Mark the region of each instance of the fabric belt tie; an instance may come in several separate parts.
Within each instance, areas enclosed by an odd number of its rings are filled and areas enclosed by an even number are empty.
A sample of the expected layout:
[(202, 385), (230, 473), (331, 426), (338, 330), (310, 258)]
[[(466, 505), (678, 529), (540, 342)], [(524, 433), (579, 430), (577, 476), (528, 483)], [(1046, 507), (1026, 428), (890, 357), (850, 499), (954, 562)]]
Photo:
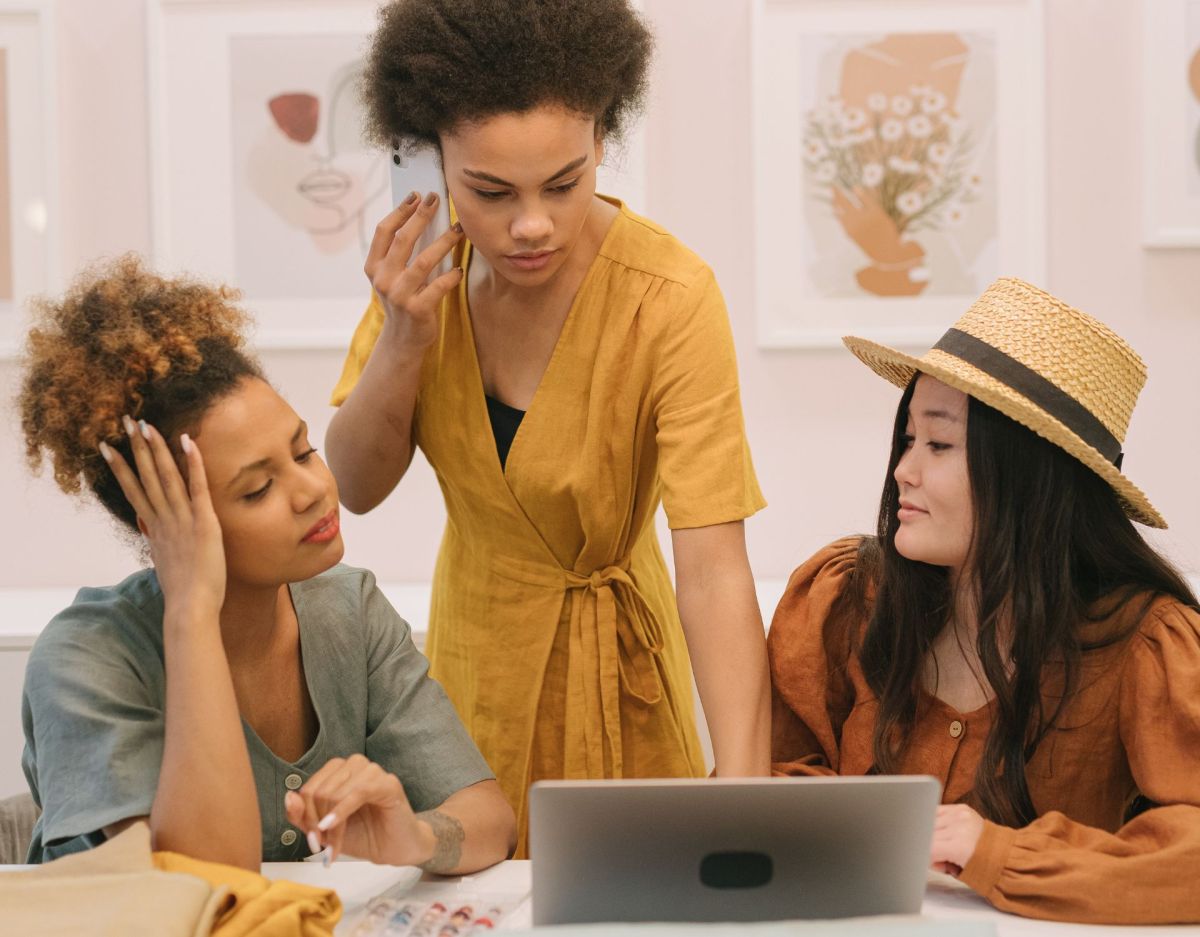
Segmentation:
[[(570, 658), (568, 669), (568, 699), (573, 697), (582, 704), (583, 759), (572, 758), (573, 740), (567, 738), (567, 777), (623, 777), (620, 702), (621, 691), (646, 704), (655, 704), (663, 698), (664, 689), (656, 660), (664, 645), (663, 627), (626, 569), (619, 565), (611, 565), (587, 575), (564, 569), (567, 590), (576, 594), (571, 607)], [(586, 666), (590, 659), (598, 666)]]

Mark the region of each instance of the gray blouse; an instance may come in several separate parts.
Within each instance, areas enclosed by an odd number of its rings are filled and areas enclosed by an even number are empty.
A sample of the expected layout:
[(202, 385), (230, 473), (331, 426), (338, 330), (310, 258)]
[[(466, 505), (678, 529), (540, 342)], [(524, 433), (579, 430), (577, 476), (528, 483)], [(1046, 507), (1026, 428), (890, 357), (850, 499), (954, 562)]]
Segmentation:
[[(162, 594), (153, 569), (138, 572), (114, 587), (81, 589), (72, 605), (55, 617), (38, 638), (27, 665), (22, 708), (25, 743), (22, 765), (32, 793), (43, 812), (34, 830), (28, 861), (41, 863), (103, 842), (103, 827), (127, 818), (151, 813), (163, 755), (165, 700)], [(428, 661), (414, 646), (409, 628), (383, 596), (370, 572), (341, 565), (289, 588), (299, 623), (302, 665), (320, 729), (311, 748), (294, 764), (278, 758), (243, 721), (261, 812), (263, 861), (296, 860), (309, 854), (304, 836), (286, 821), (284, 793), (297, 788), (330, 759), (360, 753), (399, 777), (415, 812), (434, 808), (459, 789), (493, 776), (440, 685), (428, 677)]]

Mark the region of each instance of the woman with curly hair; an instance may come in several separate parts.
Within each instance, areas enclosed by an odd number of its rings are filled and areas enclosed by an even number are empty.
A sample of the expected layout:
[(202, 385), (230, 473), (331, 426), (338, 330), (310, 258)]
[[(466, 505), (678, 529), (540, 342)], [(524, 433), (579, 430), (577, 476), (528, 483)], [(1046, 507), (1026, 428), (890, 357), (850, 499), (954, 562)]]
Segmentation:
[[(332, 399), (340, 407), (328, 434), (330, 462), (349, 510), (371, 511), (393, 490), (419, 446), (437, 474), (449, 515), (436, 568), (428, 648), (432, 665), (525, 824), (526, 790), (538, 778), (691, 776), (704, 771), (692, 713), (689, 657), (712, 737), (717, 775), (765, 775), (769, 766), (769, 701), (765, 645), (742, 523), (764, 505), (746, 446), (731, 333), (725, 305), (710, 268), (669, 233), (596, 191), (596, 166), (645, 93), (652, 37), (625, 0), (394, 0), (383, 9), (363, 78), (370, 133), (378, 144), (436, 150), (457, 223), (422, 252), (413, 249), (434, 216), (439, 195), (414, 193), (379, 225), (365, 267), (374, 291)], [(676, 592), (657, 543), (653, 518), (661, 501), (672, 531)], [(454, 269), (439, 275), (435, 267), (450, 252)]]
[(1144, 539), (1133, 522), (1165, 528), (1159, 512), (1121, 470), (1123, 440), (1147, 370), (1133, 349), (1100, 322), (1027, 283), (1009, 277), (995, 282), (930, 351), (920, 358), (855, 337), (845, 343), (871, 369), (901, 389), (875, 536), (845, 539), (823, 549), (794, 572), (773, 619), (769, 640), (774, 697), (773, 752), (776, 772), (789, 775), (927, 774), (944, 786), (931, 846), (933, 868), (954, 874), (1001, 910), (1037, 918), (1113, 924), (1200, 923), (1200, 608), (1186, 581)]
[(28, 456), (34, 469), (48, 456), (58, 485), (69, 494), (89, 490), (130, 535), (143, 537), (153, 565), (112, 587), (84, 589), (41, 633), (29, 660), (23, 697), (24, 770), (41, 812), (29, 852), (31, 863), (90, 848), (141, 818), (148, 820), (155, 848), (255, 869), (262, 860), (289, 860), (328, 848), (385, 863), (420, 864), (439, 872), (472, 871), (505, 858), (515, 839), (515, 819), (498, 785), (412, 641), (407, 626), (387, 603), (368, 572), (338, 565), (343, 553), (335, 480), (308, 441), (308, 427), (270, 386), (243, 347), (244, 318), (228, 290), (154, 276), (130, 256), (80, 279), (64, 299), (36, 306), (19, 402)]

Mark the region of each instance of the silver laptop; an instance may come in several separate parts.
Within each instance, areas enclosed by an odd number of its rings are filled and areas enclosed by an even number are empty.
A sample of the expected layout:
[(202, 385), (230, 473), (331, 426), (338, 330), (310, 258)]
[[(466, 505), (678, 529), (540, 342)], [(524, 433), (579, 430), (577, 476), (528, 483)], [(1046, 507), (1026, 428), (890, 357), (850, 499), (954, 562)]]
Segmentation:
[(939, 781), (930, 777), (881, 777), (552, 781), (534, 783), (530, 796), (533, 925), (626, 921), (741, 921), (839, 917), (920, 911), (925, 886), (934, 819), (941, 792)]

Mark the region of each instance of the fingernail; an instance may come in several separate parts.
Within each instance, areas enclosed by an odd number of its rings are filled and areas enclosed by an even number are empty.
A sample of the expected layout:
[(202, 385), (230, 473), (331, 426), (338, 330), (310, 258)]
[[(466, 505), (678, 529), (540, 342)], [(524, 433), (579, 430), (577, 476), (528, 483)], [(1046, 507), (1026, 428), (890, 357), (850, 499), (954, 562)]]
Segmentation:
[(459, 266), (454, 268), (459, 275), (460, 279), (465, 273), (463, 266)]
[(330, 866), (332, 859), (332, 848), (327, 846), (324, 851), (324, 856), (322, 861), (325, 868)]
[(138, 421), (138, 425), (144, 438), (149, 441), (151, 438), (150, 428), (144, 419)]
[(123, 425), (127, 433), (131, 437), (135, 435), (135, 425), (132, 419), (128, 415), (122, 416)]
[(307, 834), (307, 840), (311, 854), (316, 854), (320, 852), (322, 847), (321, 848), (319, 837), (316, 832), (310, 830)]
[(438, 201), (438, 196), (436, 192), (431, 192), (425, 197), (424, 202), (425, 206), (433, 206)]
[(99, 448), (100, 453), (107, 463), (111, 463), (113, 457), (112, 452), (106, 442), (100, 441), (98, 449)]
[(462, 233), (463, 229), (461, 222), (456, 222), (450, 229), (456, 233)]
[(192, 450), (192, 442), (187, 432), (180, 435), (180, 444), (181, 448), (184, 453), (190, 454)]
[(414, 203), (419, 199), (419, 195), (416, 191), (412, 191), (405, 199), (403, 203), (405, 205), (410, 205)]
[(331, 812), (320, 820), (317, 826), (319, 830), (323, 832), (326, 831), (337, 822), (337, 818), (335, 814)]

